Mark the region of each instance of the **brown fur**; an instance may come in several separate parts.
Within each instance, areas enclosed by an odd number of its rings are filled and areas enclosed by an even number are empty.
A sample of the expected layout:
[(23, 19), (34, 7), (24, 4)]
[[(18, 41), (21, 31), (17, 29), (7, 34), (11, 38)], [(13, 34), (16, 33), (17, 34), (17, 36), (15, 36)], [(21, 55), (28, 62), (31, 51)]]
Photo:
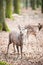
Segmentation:
[(25, 26), (25, 29), (27, 29), (27, 37), (29, 33), (30, 34), (37, 36), (36, 35), (36, 33), (33, 27), (29, 25)]

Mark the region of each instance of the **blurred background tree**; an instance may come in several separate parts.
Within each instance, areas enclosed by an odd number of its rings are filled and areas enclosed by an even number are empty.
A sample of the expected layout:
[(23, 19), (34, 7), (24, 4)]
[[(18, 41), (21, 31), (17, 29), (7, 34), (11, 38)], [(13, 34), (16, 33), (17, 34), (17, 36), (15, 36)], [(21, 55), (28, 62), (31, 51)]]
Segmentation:
[(26, 4), (26, 10), (28, 7), (28, 0), (26, 0), (25, 6)]
[[(5, 20), (6, 16), (8, 18), (12, 18), (12, 14), (16, 13), (17, 14), (19, 14), (21, 9), (23, 8), (28, 9), (30, 7), (28, 6), (29, 4), (31, 9), (32, 8), (34, 10), (38, 8), (41, 8), (41, 12), (43, 13), (43, 0), (0, 0), (0, 29), (3, 30), (8, 30), (7, 24), (6, 24)], [(21, 7), (21, 5), (22, 5), (22, 6)], [(13, 12), (14, 10), (14, 13)]]
[(5, 9), (4, 4), (5, 0), (0, 0), (0, 30), (7, 31), (9, 30), (5, 21)]
[(39, 8), (39, 3), (40, 5), (39, 1), (41, 0), (36, 0), (37, 8)]
[(41, 4), (42, 14), (43, 12), (43, 0), (42, 1), (42, 6)]
[(13, 4), (13, 0), (6, 0), (6, 16), (7, 18), (11, 18), (12, 16), (12, 10)]
[(19, 14), (20, 12), (20, 0), (13, 0), (14, 8), (14, 13), (15, 13)]
[(32, 9), (35, 10), (35, 0), (32, 0)]

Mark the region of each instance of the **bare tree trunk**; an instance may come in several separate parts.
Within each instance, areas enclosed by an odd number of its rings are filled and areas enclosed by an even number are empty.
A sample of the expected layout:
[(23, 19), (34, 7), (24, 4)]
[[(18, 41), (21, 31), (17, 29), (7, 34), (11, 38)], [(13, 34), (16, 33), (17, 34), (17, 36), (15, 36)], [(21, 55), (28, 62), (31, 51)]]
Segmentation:
[(28, 7), (28, 0), (26, 0), (26, 10)]
[(42, 10), (42, 14), (43, 12), (43, 0), (42, 1), (42, 9), (41, 7)]
[(7, 31), (8, 29), (7, 24), (5, 22), (5, 13), (4, 2), (6, 0), (0, 0), (0, 30), (2, 30)]
[(13, 0), (6, 0), (6, 16), (7, 18), (11, 18), (12, 16), (12, 6)]
[(32, 9), (35, 10), (35, 0), (32, 0)]
[(14, 3), (14, 13), (15, 13), (19, 14), (20, 12), (20, 0), (15, 0), (13, 1)]

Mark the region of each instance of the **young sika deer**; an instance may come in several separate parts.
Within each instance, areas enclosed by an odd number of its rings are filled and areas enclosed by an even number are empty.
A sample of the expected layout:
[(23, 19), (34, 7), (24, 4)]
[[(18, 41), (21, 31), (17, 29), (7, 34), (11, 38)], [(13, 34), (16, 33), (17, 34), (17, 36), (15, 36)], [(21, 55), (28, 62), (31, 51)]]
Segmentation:
[(40, 31), (42, 29), (43, 25), (42, 26), (39, 22), (38, 25), (39, 26), (32, 25), (34, 26), (29, 25), (25, 26), (25, 29), (27, 29), (27, 38), (29, 34), (35, 35), (36, 37), (36, 33), (34, 29), (36, 26), (39, 30)]
[(29, 25), (25, 26), (25, 29), (27, 29), (27, 38), (29, 34), (35, 35), (36, 37), (36, 33), (33, 27)]
[(11, 32), (9, 35), (9, 43), (7, 49), (7, 54), (8, 52), (9, 46), (12, 42), (13, 43), (14, 51), (15, 53), (15, 44), (17, 49), (18, 54), (19, 56), (19, 47), (20, 45), (21, 55), (21, 59), (22, 57), (22, 53), (23, 41), (23, 34), (19, 25), (18, 27), (20, 31), (20, 34), (19, 34), (15, 32)]

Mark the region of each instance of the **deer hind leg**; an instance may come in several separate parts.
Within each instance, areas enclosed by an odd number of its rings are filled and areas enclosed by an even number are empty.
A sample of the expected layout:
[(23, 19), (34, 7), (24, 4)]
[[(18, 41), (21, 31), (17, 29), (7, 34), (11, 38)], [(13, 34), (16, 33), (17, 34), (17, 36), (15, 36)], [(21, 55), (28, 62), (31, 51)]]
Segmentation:
[(22, 45), (20, 46), (21, 54), (21, 60), (22, 58)]
[(9, 42), (7, 49), (7, 53), (8, 55), (9, 45), (12, 43)]

